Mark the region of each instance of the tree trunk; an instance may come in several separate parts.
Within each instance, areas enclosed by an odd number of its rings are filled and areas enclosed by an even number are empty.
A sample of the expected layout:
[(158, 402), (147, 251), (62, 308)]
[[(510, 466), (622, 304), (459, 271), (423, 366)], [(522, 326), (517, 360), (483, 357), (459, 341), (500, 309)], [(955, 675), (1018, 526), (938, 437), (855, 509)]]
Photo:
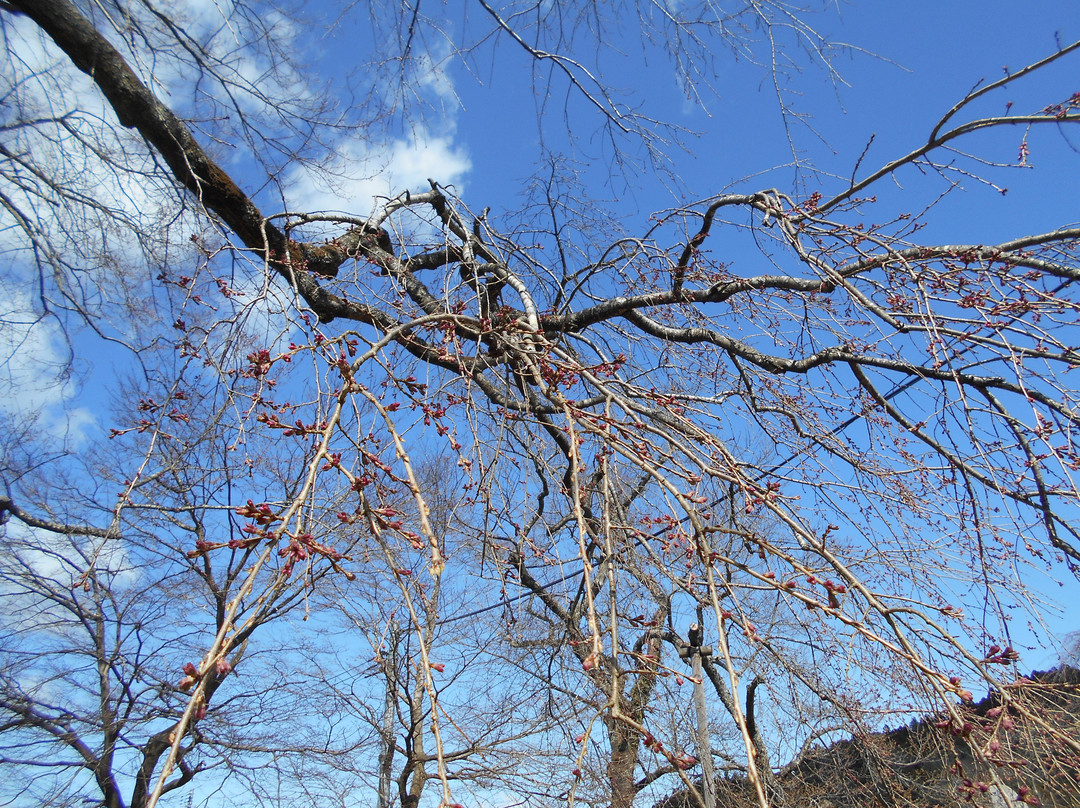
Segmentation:
[(631, 808), (638, 791), (635, 780), (638, 752), (641, 740), (639, 733), (617, 721), (609, 719), (608, 724), (611, 747), (611, 753), (607, 768), (607, 774), (611, 797), (611, 808)]

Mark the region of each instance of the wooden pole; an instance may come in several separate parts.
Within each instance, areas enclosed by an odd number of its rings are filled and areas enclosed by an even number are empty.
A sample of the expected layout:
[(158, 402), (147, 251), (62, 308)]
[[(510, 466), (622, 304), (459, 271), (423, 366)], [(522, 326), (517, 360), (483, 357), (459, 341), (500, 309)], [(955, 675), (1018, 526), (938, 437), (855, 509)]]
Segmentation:
[(697, 724), (697, 754), (702, 770), (702, 791), (706, 808), (716, 808), (717, 803), (716, 786), (708, 724), (702, 658), (710, 650), (697, 647), (691, 649), (691, 653), (694, 682), (694, 696), (696, 704)]
[(395, 703), (397, 698), (398, 646), (401, 636), (401, 629), (396, 619), (391, 618), (389, 626), (387, 649), (381, 660), (386, 683), (383, 720), (381, 730), (381, 748), (379, 756), (379, 782), (377, 800), (377, 808), (390, 808), (392, 801), (391, 791), (393, 762), (395, 749), (394, 726)]

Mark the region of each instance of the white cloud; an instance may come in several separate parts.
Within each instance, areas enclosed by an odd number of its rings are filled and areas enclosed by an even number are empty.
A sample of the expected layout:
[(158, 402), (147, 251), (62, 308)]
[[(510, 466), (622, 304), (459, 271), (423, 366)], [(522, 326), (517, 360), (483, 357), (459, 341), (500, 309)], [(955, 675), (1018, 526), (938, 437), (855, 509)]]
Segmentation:
[[(154, 175), (154, 161), (141, 139), (113, 122), (115, 117), (90, 79), (75, 68), (31, 22), (18, 17), (2, 29), (9, 75), (0, 78), (0, 90), (7, 90), (13, 103), (0, 108), (0, 127), (8, 127), (8, 149), (20, 157), (3, 160), (2, 190), (15, 214), (0, 222), (0, 250), (14, 267), (32, 267), (37, 262), (50, 263), (51, 251), (88, 272), (104, 265), (112, 279), (118, 264), (140, 264), (151, 242), (149, 235), (164, 243), (168, 228), (190, 231), (191, 224), (176, 219), (173, 185), (165, 179)], [(69, 291), (86, 285), (86, 276), (69, 285)], [(31, 240), (36, 246), (36, 256), (29, 248)]]
[[(215, 76), (215, 80), (199, 82), (199, 93), (213, 95), (226, 109), (233, 107), (246, 116), (258, 117), (262, 126), (276, 120), (281, 109), (295, 108), (317, 100), (318, 87), (280, 56), (272, 57), (265, 52), (271, 45), (279, 54), (295, 52), (305, 46), (299, 39), (303, 32), (288, 18), (271, 9), (261, 9), (257, 17), (250, 11), (251, 17), (223, 7), (214, 0), (183, 0), (170, 5), (169, 16), (206, 52), (207, 71)], [(185, 105), (199, 96), (192, 94), (192, 71), (200, 68), (185, 62), (150, 58), (143, 70), (168, 88), (181, 113)], [(144, 24), (152, 28), (153, 20), (146, 20)]]
[[(340, 210), (355, 215), (367, 215), (376, 207), (378, 198), (396, 195), (405, 189), (427, 190), (429, 177), (445, 185), (454, 185), (459, 193), (472, 164), (465, 148), (455, 143), (456, 119), (461, 107), (448, 68), (452, 58), (449, 44), (443, 43), (424, 52), (413, 52), (408, 87), (437, 109), (441, 120), (436, 127), (418, 124), (396, 140), (366, 141), (351, 134), (342, 137), (330, 164), (317, 169), (297, 163), (285, 178), (286, 202), (293, 211)], [(85, 128), (100, 120), (100, 132), (91, 133), (121, 164), (119, 173), (76, 159), (85, 151), (70, 143), (70, 135), (59, 127), (47, 127), (41, 137), (29, 131), (25, 147), (54, 161), (60, 181), (93, 198), (137, 228), (147, 217), (145, 212), (156, 210), (156, 194), (149, 193), (124, 173), (125, 144), (116, 144), (109, 123), (112, 117), (90, 79), (73, 68), (31, 22), (16, 17), (5, 36), (9, 60), (20, 64), (14, 71), (23, 77), (35, 77), (19, 97), (41, 108), (35, 114), (84, 111), (79, 124)], [(250, 21), (232, 18), (217, 0), (183, 0), (170, 9), (170, 16), (185, 24), (185, 30), (221, 60), (216, 68), (235, 83), (232, 100), (248, 114), (267, 114), (265, 102), (251, 92), (256, 90), (271, 99), (288, 99), (287, 105), (301, 105), (315, 96), (305, 79), (283, 64), (270, 65), (258, 44), (246, 41), (256, 33)], [(171, 71), (167, 60), (153, 63), (154, 80), (179, 102), (190, 89), (190, 70)], [(278, 47), (287, 50), (300, 33), (288, 19), (272, 13), (259, 20)], [(15, 188), (15, 199), (29, 211), (22, 189)], [(22, 239), (13, 231), (0, 240)], [(128, 52), (128, 58), (139, 62), (139, 57)]]
[(416, 86), (421, 91), (441, 101), (446, 109), (455, 111), (460, 108), (460, 101), (457, 96), (452, 79), (447, 70), (452, 55), (452, 51), (449, 41), (444, 41), (439, 45), (414, 57), (412, 72)]
[[(141, 571), (118, 539), (109, 539), (63, 536), (45, 530), (29, 527), (13, 519), (4, 524), (3, 535), (8, 551), (7, 556), (0, 564), (5, 573), (0, 592), (3, 596), (0, 612), (8, 623), (18, 623), (21, 633), (40, 631), (59, 637), (77, 629), (67, 608), (37, 594), (44, 589), (64, 591), (77, 584), (92, 567), (96, 575), (108, 579), (108, 586), (117, 594), (140, 581)], [(31, 679), (24, 684), (29, 687)]]
[(302, 165), (291, 171), (285, 182), (288, 203), (294, 211), (342, 210), (354, 215), (369, 215), (378, 204), (378, 199), (395, 195), (404, 190), (428, 190), (428, 177), (444, 185), (454, 185), (460, 194), (464, 179), (471, 168), (471, 162), (465, 150), (454, 145), (450, 136), (433, 135), (419, 129), (411, 137), (386, 144), (356, 143), (343, 143), (338, 151), (336, 163), (329, 172), (317, 172)]
[(9, 276), (0, 280), (0, 294), (7, 302), (0, 310), (0, 411), (17, 420), (37, 419), (41, 428), (51, 436), (71, 438), (79, 442), (96, 422), (94, 415), (85, 408), (74, 405), (78, 390), (70, 374), (70, 359), (59, 327), (53, 319), (35, 315), (30, 297), (25, 290), (15, 285)]
[(415, 123), (400, 137), (379, 141), (364, 140), (353, 135), (343, 137), (337, 146), (332, 164), (316, 169), (298, 166), (286, 177), (285, 190), (287, 203), (294, 212), (339, 211), (362, 216), (370, 215), (378, 206), (379, 200), (395, 196), (404, 190), (429, 191), (429, 178), (463, 193), (463, 183), (472, 166), (467, 149), (455, 140), (461, 104), (448, 69), (453, 57), (449, 42), (442, 42), (423, 52), (414, 52), (408, 67), (409, 77), (402, 85), (429, 105), (439, 119), (437, 124)]

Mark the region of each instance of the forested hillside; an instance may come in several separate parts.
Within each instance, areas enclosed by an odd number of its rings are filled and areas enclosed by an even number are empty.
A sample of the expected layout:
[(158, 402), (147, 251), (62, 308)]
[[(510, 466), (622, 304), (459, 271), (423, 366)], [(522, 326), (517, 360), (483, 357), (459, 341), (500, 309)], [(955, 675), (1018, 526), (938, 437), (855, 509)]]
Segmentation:
[[(1045, 724), (1080, 739), (1080, 670), (1067, 666), (1029, 676), (962, 709), (963, 724), (933, 715), (887, 732), (868, 733), (808, 749), (776, 774), (772, 804), (821, 808), (905, 808), (909, 806), (998, 806), (1039, 805), (1060, 808), (1080, 805), (1080, 754), (1049, 738)], [(742, 776), (718, 781), (718, 804), (732, 808), (756, 805), (756, 795)], [(692, 804), (681, 790), (659, 804), (656, 808), (683, 808)], [(992, 764), (978, 763), (972, 747), (980, 748)], [(1034, 718), (1022, 719), (1017, 706), (1026, 707)]]

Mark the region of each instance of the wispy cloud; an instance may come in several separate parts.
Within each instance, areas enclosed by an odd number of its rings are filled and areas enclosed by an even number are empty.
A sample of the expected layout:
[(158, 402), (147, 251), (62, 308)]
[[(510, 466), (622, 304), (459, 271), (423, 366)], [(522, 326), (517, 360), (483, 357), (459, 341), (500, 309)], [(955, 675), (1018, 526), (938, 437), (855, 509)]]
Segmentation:
[(70, 361), (61, 330), (55, 320), (35, 314), (29, 294), (11, 282), (9, 277), (0, 280), (0, 294), (6, 302), (0, 310), (0, 412), (18, 421), (35, 420), (44, 431), (57, 438), (64, 437), (80, 442), (97, 422), (92, 412), (76, 403), (78, 388), (70, 373)]
[[(404, 190), (427, 190), (429, 177), (444, 185), (453, 185), (460, 194), (472, 164), (467, 148), (457, 137), (457, 121), (462, 108), (449, 68), (452, 58), (449, 43), (438, 42), (424, 50), (414, 50), (404, 68), (407, 74), (400, 86), (430, 111), (424, 120), (407, 121), (402, 134), (374, 140), (346, 133), (338, 140), (331, 163), (318, 170), (299, 165), (290, 172), (285, 183), (286, 200), (293, 211), (337, 210), (356, 215), (368, 215), (378, 206), (379, 199), (396, 195)], [(393, 103), (405, 106), (405, 99), (397, 98)]]
[(299, 166), (290, 172), (285, 184), (289, 205), (294, 211), (343, 210), (355, 215), (367, 215), (377, 206), (379, 198), (395, 195), (405, 189), (427, 189), (427, 178), (435, 179), (445, 185), (455, 185), (460, 190), (471, 167), (471, 160), (463, 147), (454, 144), (452, 137), (445, 135), (433, 135), (425, 130), (416, 130), (411, 136), (386, 143), (342, 143), (333, 166), (327, 171), (315, 171), (305, 166)]

